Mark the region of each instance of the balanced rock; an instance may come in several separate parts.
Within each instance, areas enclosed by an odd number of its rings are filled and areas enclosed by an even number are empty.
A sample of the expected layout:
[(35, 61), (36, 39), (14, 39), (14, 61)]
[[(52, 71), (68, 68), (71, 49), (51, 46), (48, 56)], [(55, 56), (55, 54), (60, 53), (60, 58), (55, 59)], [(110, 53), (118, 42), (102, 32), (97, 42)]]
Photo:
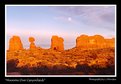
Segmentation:
[(19, 36), (12, 36), (14, 37), (10, 38), (9, 45), (9, 50), (22, 50), (23, 48), (23, 46), (21, 40)]
[(36, 40), (32, 37), (29, 37), (29, 42), (34, 42)]
[(30, 47), (30, 49), (36, 49), (36, 46), (34, 42), (35, 41), (34, 37), (29, 37)]
[(51, 49), (59, 51), (63, 51), (64, 49), (64, 47), (63, 40), (64, 42), (63, 38), (56, 36), (52, 36), (51, 41)]

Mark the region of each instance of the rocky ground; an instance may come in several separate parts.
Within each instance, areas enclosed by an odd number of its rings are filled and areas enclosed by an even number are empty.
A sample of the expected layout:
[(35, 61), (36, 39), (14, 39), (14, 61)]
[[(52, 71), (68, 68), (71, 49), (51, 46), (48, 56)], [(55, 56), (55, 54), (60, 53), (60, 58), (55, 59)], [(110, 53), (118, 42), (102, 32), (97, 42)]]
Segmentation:
[(13, 72), (18, 72), (21, 74), (38, 75), (45, 74), (49, 74), (53, 75), (54, 74), (59, 75), (63, 74), (64, 75), (73, 75), (71, 74), (78, 75), (88, 75), (92, 74), (107, 75), (113, 75), (114, 73), (115, 52), (114, 48), (92, 49), (87, 49), (73, 48), (68, 50), (62, 51), (58, 51), (50, 49), (47, 49), (37, 48), (35, 49), (27, 49), (15, 51), (7, 51), (7, 71), (8, 73)]

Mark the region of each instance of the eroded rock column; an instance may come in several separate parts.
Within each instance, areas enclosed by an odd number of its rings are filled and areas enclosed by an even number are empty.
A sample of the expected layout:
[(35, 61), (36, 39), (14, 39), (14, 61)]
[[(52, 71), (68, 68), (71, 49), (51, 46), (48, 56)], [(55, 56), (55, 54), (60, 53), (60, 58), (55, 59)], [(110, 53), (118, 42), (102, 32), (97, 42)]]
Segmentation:
[(22, 50), (23, 49), (23, 45), (19, 36), (12, 36), (14, 37), (10, 38), (9, 43), (9, 50), (14, 50), (12, 51), (17, 50)]
[(63, 40), (64, 42), (63, 38), (56, 36), (52, 36), (51, 41), (51, 49), (59, 51), (63, 51), (64, 49), (64, 47)]

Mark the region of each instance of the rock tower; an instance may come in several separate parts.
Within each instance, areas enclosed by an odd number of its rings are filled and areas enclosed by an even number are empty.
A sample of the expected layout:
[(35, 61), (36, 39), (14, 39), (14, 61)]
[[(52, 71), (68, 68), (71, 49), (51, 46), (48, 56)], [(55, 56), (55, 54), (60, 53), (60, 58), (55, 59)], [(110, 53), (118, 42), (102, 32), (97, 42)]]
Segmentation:
[(51, 41), (51, 49), (59, 51), (63, 51), (64, 50), (64, 46), (63, 42), (64, 42), (63, 38), (56, 36), (52, 36)]
[(35, 41), (34, 37), (29, 37), (30, 47), (30, 49), (36, 49), (36, 46), (34, 42)]
[(23, 45), (19, 36), (12, 36), (14, 37), (10, 38), (9, 43), (9, 50), (14, 50), (12, 51), (17, 50), (22, 50), (23, 49)]

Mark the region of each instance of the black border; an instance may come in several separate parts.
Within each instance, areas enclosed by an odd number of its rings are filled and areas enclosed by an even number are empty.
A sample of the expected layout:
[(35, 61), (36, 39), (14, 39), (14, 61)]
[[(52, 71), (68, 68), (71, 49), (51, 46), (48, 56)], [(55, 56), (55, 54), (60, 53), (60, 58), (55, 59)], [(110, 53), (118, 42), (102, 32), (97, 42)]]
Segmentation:
[[(120, 81), (121, 75), (120, 77), (121, 73), (120, 74), (121, 69), (118, 67), (120, 67), (120, 63), (121, 61), (119, 61), (120, 57), (120, 51), (119, 49), (121, 46), (120, 38), (119, 34), (120, 36), (120, 31), (118, 26), (119, 22), (119, 17), (121, 14), (119, 11), (119, 5), (117, 1), (118, 0), (115, 0), (115, 2), (112, 0), (108, 1), (106, 0), (103, 2), (102, 0), (100, 1), (97, 0), (97, 2), (93, 0), (91, 2), (91, 0), (86, 2), (85, 0), (86, 3), (84, 3), (84, 1), (77, 0), (77, 3), (76, 1), (72, 2), (73, 1), (67, 2), (65, 0), (65, 2), (56, 1), (54, 2), (51, 0), (51, 3), (47, 2), (49, 1), (42, 0), (38, 0), (37, 3), (36, 1), (37, 5), (47, 5), (45, 4), (50, 5), (59, 5), (64, 4), (68, 5), (69, 4), (74, 5), (78, 4), (76, 5), (88, 5), (86, 4), (93, 5), (91, 4), (109, 5), (107, 4), (116, 5), (117, 7), (117, 36), (116, 34), (117, 42), (117, 74), (116, 72), (117, 76), (118, 77), (105, 77), (108, 78), (113, 79), (113, 78), (117, 80), (113, 81), (106, 81), (108, 80), (103, 81), (103, 80), (96, 81), (92, 80), (94, 81), (89, 80), (89, 78), (96, 79), (100, 78), (101, 79), (106, 78), (104, 77), (95, 77), (97, 78), (93, 77), (18, 77), (20, 78), (16, 77), (17, 78), (13, 77), (5, 77), (5, 5), (19, 5), (19, 4), (21, 5), (36, 5), (35, 2), (35, 0), (29, 1), (31, 2), (26, 2), (26, 1), (23, 3), (20, 2), (22, 1), (14, 0), (16, 1), (12, 0), (8, 0), (4, 1), (1, 5), (0, 3), (0, 11), (3, 11), (1, 12), (0, 13), (1, 18), (2, 22), (0, 24), (0, 35), (2, 39), (1, 38), (0, 45), (1, 43), (0, 50), (1, 54), (0, 55), (0, 59), (1, 67), (2, 67), (0, 71), (0, 83), (1, 81), (3, 82), (7, 82), (6, 79), (27, 79), (25, 80), (30, 79), (45, 79), (45, 81), (40, 83), (56, 83), (54, 82), (61, 83), (69, 82), (72, 83), (77, 83), (75, 82), (79, 83), (84, 82), (84, 83), (89, 82), (89, 83), (96, 82), (94, 83), (103, 82), (108, 82), (113, 83), (117, 81)], [(20, 3), (18, 4), (16, 3)], [(10, 83), (9, 81), (8, 83)], [(40, 3), (42, 4), (39, 4)]]

